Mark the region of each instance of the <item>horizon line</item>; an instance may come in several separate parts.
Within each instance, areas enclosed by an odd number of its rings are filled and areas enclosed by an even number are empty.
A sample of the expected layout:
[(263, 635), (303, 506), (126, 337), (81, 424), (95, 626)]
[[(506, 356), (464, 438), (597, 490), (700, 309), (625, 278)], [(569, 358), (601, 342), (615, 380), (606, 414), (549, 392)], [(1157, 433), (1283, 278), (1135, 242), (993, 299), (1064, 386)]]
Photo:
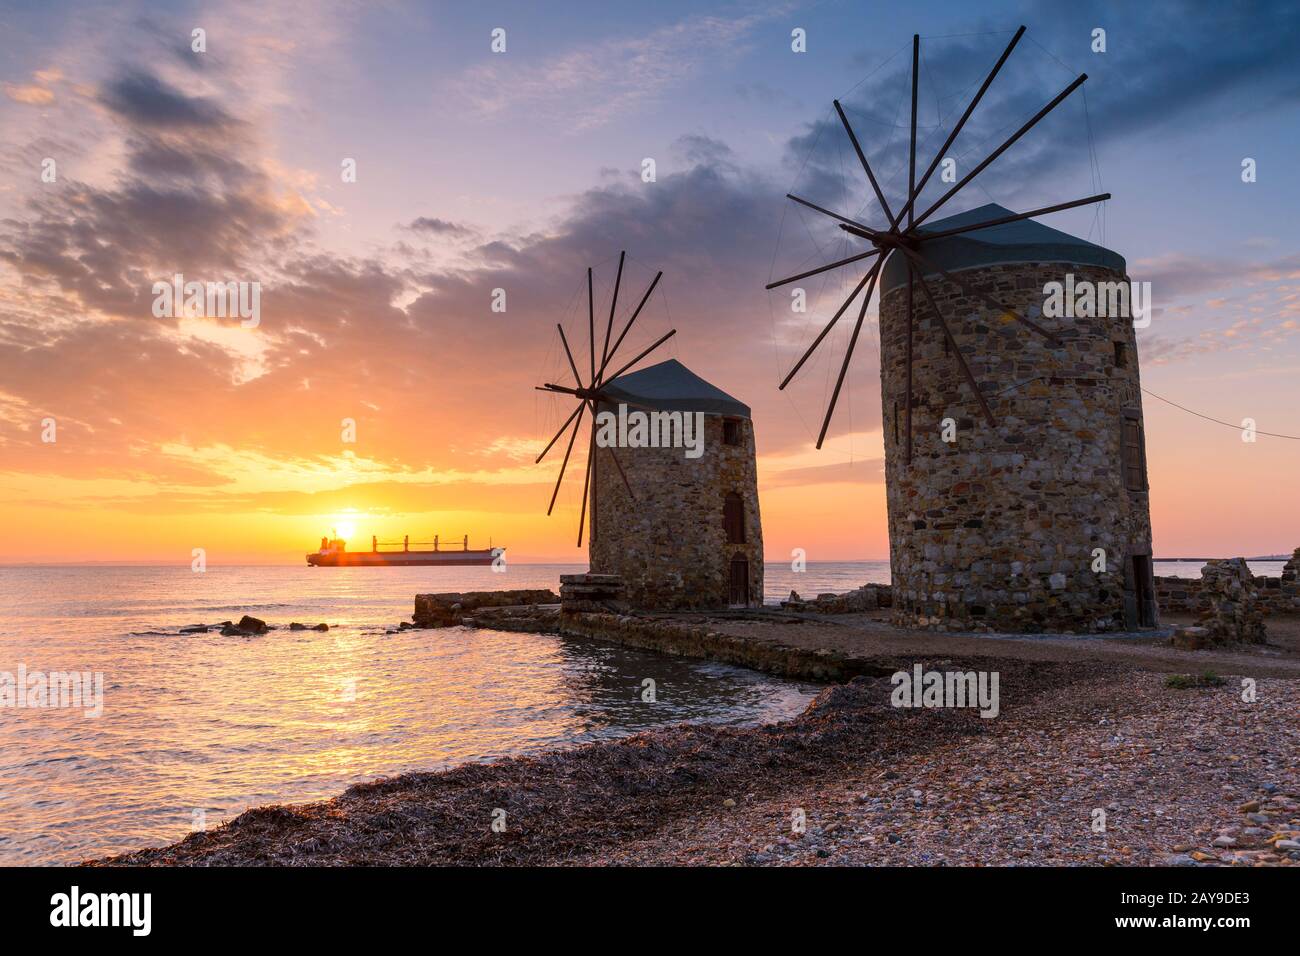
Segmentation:
[[(104, 560), (0, 562), (0, 568), (67, 567), (187, 567), (187, 562), (170, 563), (147, 559), (135, 560), (108, 559)], [(208, 563), (209, 567), (281, 567), (300, 566), (295, 563), (270, 561), (244, 561), (218, 564)], [(805, 561), (809, 565), (868, 563), (888, 562), (889, 558), (831, 558)], [(513, 566), (589, 565), (590, 561), (560, 560), (551, 560), (512, 561)], [(1294, 555), (1284, 553), (1247, 556), (1231, 555), (1227, 557), (1241, 557), (1247, 561), (1287, 561)], [(1181, 557), (1151, 557), (1153, 562), (1200, 562), (1225, 559), (1221, 557)], [(763, 563), (778, 565), (789, 563), (785, 557), (774, 560), (765, 555)], [(438, 567), (435, 565), (411, 565), (415, 567)]]

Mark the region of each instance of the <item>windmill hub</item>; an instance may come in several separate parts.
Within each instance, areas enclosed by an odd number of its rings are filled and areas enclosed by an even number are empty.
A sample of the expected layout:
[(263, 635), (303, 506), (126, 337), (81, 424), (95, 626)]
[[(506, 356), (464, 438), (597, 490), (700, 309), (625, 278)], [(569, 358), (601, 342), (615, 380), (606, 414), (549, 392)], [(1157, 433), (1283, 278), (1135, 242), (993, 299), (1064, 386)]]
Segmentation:
[(919, 241), (907, 234), (885, 233), (879, 233), (872, 237), (876, 245), (892, 249), (909, 249), (915, 251), (920, 245)]

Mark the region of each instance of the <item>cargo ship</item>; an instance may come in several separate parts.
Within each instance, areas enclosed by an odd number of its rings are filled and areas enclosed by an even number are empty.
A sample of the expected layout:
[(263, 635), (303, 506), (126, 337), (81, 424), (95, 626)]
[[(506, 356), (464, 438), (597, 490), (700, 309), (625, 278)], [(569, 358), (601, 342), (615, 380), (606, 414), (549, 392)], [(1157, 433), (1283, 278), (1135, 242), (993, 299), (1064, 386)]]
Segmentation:
[(315, 567), (375, 566), (491, 566), (498, 560), (504, 561), (504, 547), (472, 550), (468, 547), (468, 534), (463, 539), (461, 549), (442, 550), (438, 536), (431, 542), (413, 542), (417, 544), (433, 544), (433, 550), (412, 550), (408, 534), (401, 542), (380, 542), (373, 536), (371, 551), (347, 551), (345, 539), (322, 537), (319, 551), (306, 555), (307, 565)]

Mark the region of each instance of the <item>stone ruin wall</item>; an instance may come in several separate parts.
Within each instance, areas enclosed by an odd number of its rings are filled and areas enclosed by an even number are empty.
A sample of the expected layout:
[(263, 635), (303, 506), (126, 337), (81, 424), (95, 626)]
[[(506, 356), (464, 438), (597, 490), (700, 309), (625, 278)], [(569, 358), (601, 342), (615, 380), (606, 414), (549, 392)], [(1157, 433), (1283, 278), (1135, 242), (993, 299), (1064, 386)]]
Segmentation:
[[(1151, 554), (1148, 494), (1127, 492), (1121, 468), (1122, 410), (1142, 410), (1135, 335), (1130, 318), (1035, 319), (1061, 336), (1056, 347), (1009, 316), (1000, 316), (938, 276), (926, 280), (998, 422), (989, 427), (960, 370), (946, 350), (942, 332), (917, 285), (918, 312), (913, 342), (913, 462), (904, 464), (906, 385), (906, 285), (888, 291), (881, 305), (882, 404), (885, 439), (888, 518), (896, 621), (902, 625), (959, 629), (1101, 631), (1123, 627), (1124, 563), (1131, 554)], [(1126, 277), (1104, 267), (1054, 264), (1014, 264), (962, 271), (961, 280), (1034, 318), (1040, 313), (1045, 283), (1063, 281), (1066, 271), (1095, 282), (1126, 281)], [(941, 421), (947, 416), (957, 420), (956, 444), (941, 441)], [(1108, 566), (1101, 574), (1092, 570), (1094, 548), (1105, 548)], [(1115, 342), (1124, 345), (1125, 365), (1117, 367)]]
[[(702, 457), (688, 460), (682, 448), (621, 448), (615, 449), (637, 499), (633, 501), (608, 451), (597, 448), (595, 495), (590, 507), (593, 534), (589, 546), (591, 572), (621, 575), (623, 599), (634, 609), (667, 610), (724, 608), (728, 606), (731, 557), (739, 554), (748, 559), (751, 606), (762, 606), (764, 577), (763, 554), (752, 421), (740, 418), (741, 442), (735, 446), (723, 443), (723, 416), (706, 414)], [(724, 498), (734, 490), (744, 503), (745, 544), (727, 544), (723, 520)]]
[[(1279, 577), (1253, 576), (1258, 602), (1267, 614), (1300, 613), (1300, 548), (1296, 548)], [(1201, 615), (1211, 609), (1211, 595), (1203, 579), (1191, 579), (1160, 575), (1156, 580), (1157, 600), (1162, 611)]]
[(1249, 643), (1265, 643), (1266, 631), (1264, 624), (1265, 610), (1259, 601), (1253, 577), (1243, 558), (1211, 560), (1202, 568), (1202, 580), (1210, 598), (1210, 608), (1201, 615), (1199, 623), (1207, 632), (1207, 636), (1212, 643), (1242, 642)]

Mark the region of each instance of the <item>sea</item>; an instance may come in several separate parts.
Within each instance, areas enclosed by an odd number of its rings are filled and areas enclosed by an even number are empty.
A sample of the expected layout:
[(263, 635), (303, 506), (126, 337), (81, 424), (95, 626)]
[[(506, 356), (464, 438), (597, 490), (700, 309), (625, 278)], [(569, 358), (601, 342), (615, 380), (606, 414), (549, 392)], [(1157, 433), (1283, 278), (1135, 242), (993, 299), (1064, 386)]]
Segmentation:
[[(396, 630), (411, 615), (415, 593), (508, 588), (558, 587), (559, 574), (586, 571), (581, 565), (511, 564), (503, 575), (489, 568), (310, 568), (303, 566), (188, 567), (94, 566), (0, 566), (0, 865), (61, 864), (177, 841), (193, 830), (211, 828), (255, 805), (328, 799), (356, 782), (598, 741), (682, 722), (752, 725), (787, 719), (802, 711), (820, 688), (718, 663), (661, 656), (591, 641), (483, 629)], [(888, 561), (808, 563), (802, 572), (780, 563), (766, 564), (766, 601), (774, 604), (796, 590), (805, 597), (889, 581)], [(52, 675), (86, 675), (80, 706), (39, 706), (18, 706), (18, 679), (28, 688), (49, 686)], [(181, 634), (182, 627), (236, 620), (246, 613), (276, 626), (263, 637), (223, 637), (217, 632)], [(330, 625), (327, 632), (289, 630), (290, 622)], [(1281, 572), (1277, 562), (1251, 566), (1257, 574)]]
[[(0, 566), (0, 685), (47, 686), (51, 673), (87, 675), (81, 707), (16, 706), (18, 694), (0, 694), (0, 865), (60, 864), (174, 842), (193, 830), (214, 827), (252, 806), (329, 798), (357, 782), (603, 740), (680, 722), (752, 725), (787, 719), (802, 711), (820, 688), (718, 663), (656, 655), (592, 641), (464, 628), (394, 631), (411, 616), (416, 592), (557, 587), (560, 574), (586, 571), (586, 566), (510, 564), (503, 575), (488, 567), (310, 568), (304, 566), (188, 567), (92, 566)], [(804, 573), (771, 569), (770, 595), (850, 589), (880, 576), (880, 568), (849, 564), (810, 565)], [(259, 637), (222, 637), (218, 632), (181, 634), (181, 628), (238, 619), (246, 613), (277, 627)], [(327, 632), (289, 630), (291, 622), (330, 625)], [(95, 675), (102, 679), (102, 705), (95, 714)]]

